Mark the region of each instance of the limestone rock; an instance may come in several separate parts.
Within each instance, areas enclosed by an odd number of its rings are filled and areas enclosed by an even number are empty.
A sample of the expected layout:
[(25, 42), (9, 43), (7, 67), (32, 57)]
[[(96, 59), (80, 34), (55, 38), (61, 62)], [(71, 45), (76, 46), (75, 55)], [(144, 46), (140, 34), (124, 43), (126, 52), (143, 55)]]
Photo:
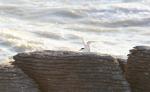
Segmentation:
[(37, 85), (34, 83), (32, 79), (31, 79), (18, 68), (13, 66), (14, 65), (0, 65), (0, 92), (40, 92)]
[(26, 53), (16, 54), (18, 55), (14, 56), (15, 61), (15, 65), (16, 65), (21, 68), (21, 69), (38, 83), (42, 91), (43, 92), (130, 92), (130, 90), (129, 86), (127, 82), (122, 74), (122, 70), (120, 69), (119, 64), (117, 60), (111, 56), (107, 55), (100, 55), (88, 53), (75, 52), (65, 51), (35, 51), (37, 52)]
[(128, 80), (131, 85), (133, 92), (150, 92), (150, 47), (146, 46), (136, 46), (138, 47), (134, 47), (134, 49), (130, 50), (130, 54), (128, 55), (129, 57), (127, 63), (127, 67), (126, 76)]

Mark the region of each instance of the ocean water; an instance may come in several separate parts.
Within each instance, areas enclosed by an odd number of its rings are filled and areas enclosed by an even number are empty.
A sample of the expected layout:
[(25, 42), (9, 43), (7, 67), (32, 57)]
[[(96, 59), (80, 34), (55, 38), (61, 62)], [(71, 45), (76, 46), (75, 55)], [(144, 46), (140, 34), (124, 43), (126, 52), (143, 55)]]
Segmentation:
[(137, 45), (146, 45), (150, 46), (150, 0), (0, 0), (0, 61), (3, 61), (9, 58), (19, 52), (22, 52), (48, 49), (51, 50), (65, 50), (78, 51), (84, 46), (82, 40), (87, 41), (85, 42), (91, 41), (95, 41), (90, 44), (91, 52), (101, 53), (108, 54), (117, 55), (126, 57), (129, 52), (129, 49)]

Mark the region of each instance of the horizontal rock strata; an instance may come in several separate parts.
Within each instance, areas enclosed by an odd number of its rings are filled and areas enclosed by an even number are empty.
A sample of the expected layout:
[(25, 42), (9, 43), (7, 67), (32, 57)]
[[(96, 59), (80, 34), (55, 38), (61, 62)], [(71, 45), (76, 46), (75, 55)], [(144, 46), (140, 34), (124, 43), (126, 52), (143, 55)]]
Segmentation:
[(122, 74), (122, 71), (117, 60), (117, 59), (107, 55), (100, 55), (94, 54), (82, 53), (63, 51), (39, 51), (35, 52), (27, 53), (22, 53), (15, 56), (14, 57), (15, 61), (15, 65), (16, 65), (21, 68), (21, 69), (38, 83), (42, 91), (43, 92), (130, 92), (130, 90), (129, 86), (127, 82)]
[(117, 58), (118, 63), (119, 61), (119, 66), (120, 66), (123, 72), (123, 75), (125, 73), (127, 64), (127, 60), (125, 59)]
[(14, 65), (0, 65), (0, 92), (40, 92), (37, 85), (31, 80), (33, 79), (31, 79), (26, 75), (18, 68), (13, 66)]
[(133, 92), (150, 92), (150, 47), (142, 46), (136, 46), (138, 47), (133, 47), (135, 48), (131, 50), (129, 56), (127, 64), (127, 68), (126, 75), (128, 80), (131, 85)]

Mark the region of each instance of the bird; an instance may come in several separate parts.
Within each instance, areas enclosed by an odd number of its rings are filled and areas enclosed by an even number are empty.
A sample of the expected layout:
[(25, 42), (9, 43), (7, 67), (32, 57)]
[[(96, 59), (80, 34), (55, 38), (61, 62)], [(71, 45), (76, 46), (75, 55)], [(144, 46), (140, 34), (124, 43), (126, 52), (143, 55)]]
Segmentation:
[(90, 44), (96, 41), (89, 41), (85, 42), (82, 38), (82, 40), (84, 47), (80, 49), (80, 51), (85, 52), (90, 52)]

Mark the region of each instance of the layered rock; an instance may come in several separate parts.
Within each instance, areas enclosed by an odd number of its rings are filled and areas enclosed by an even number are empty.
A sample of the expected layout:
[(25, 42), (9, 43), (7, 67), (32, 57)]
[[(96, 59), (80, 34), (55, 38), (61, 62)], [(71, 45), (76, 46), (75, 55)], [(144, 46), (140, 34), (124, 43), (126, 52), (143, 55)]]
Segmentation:
[(16, 65), (21, 68), (21, 69), (38, 83), (42, 91), (43, 92), (130, 92), (130, 90), (129, 86), (127, 82), (122, 74), (122, 71), (117, 60), (111, 56), (107, 55), (100, 55), (94, 54), (82, 53), (63, 51), (39, 51), (35, 52), (27, 53), (22, 53), (15, 56), (14, 57), (15, 61), (15, 65)]
[(127, 60), (126, 59), (118, 58), (117, 59), (119, 63), (119, 65), (123, 72), (123, 75), (125, 73), (127, 64)]
[(32, 79), (31, 79), (18, 68), (13, 66), (14, 65), (0, 65), (0, 92), (40, 92), (37, 85), (34, 83)]
[(131, 50), (129, 56), (127, 64), (127, 67), (126, 76), (128, 80), (131, 85), (133, 92), (150, 92), (150, 47), (142, 46), (136, 46), (138, 47), (133, 47), (135, 48)]

